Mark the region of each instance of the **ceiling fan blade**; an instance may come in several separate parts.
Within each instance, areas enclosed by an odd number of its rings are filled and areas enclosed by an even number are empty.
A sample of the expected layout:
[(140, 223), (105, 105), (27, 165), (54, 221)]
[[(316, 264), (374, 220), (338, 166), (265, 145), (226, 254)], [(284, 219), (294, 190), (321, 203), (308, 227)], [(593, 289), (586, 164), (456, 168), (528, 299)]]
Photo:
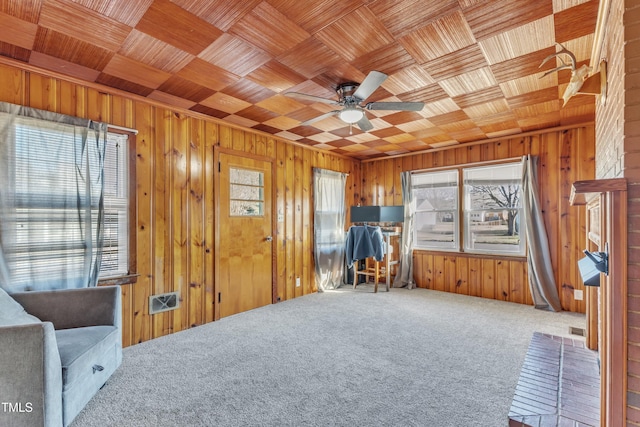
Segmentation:
[(364, 107), (369, 110), (386, 110), (409, 111), (418, 111), (422, 110), (424, 106), (424, 102), (373, 102), (368, 104)]
[(288, 92), (283, 95), (288, 97), (317, 102), (333, 105), (340, 105), (338, 101), (333, 100), (312, 95), (294, 92)]
[(316, 117), (305, 121), (300, 123), (300, 125), (305, 126), (323, 120), (339, 113), (341, 111), (337, 110), (336, 110), (329, 112)]
[(365, 132), (373, 129), (373, 125), (369, 120), (366, 115), (365, 113), (362, 118), (356, 123), (359, 128), (363, 131)]
[(376, 71), (371, 71), (353, 94), (354, 97), (360, 100), (364, 100), (368, 98), (388, 77), (386, 74)]

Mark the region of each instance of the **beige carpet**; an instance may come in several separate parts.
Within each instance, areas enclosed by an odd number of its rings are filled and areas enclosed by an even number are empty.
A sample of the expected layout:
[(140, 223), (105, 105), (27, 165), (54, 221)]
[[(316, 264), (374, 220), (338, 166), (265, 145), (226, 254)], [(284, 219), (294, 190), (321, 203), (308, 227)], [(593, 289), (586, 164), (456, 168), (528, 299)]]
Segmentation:
[(74, 427), (91, 426), (445, 426), (504, 426), (527, 347), (534, 331), (569, 336), (569, 327), (584, 327), (584, 316), (570, 313), (554, 313), (536, 310), (529, 306), (419, 289), (372, 293), (372, 285), (361, 285), (354, 291), (349, 287), (342, 290), (311, 295), (233, 316), (202, 326), (124, 349), (124, 363), (74, 422)]

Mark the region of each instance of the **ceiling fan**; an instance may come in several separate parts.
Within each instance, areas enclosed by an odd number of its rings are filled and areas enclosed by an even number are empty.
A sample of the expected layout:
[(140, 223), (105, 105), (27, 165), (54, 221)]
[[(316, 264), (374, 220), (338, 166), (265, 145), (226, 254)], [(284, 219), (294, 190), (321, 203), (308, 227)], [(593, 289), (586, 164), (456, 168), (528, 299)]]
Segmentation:
[(302, 122), (301, 125), (308, 125), (327, 118), (336, 115), (343, 121), (351, 126), (355, 124), (363, 131), (369, 131), (374, 127), (367, 117), (366, 110), (386, 110), (409, 111), (420, 111), (424, 106), (424, 102), (370, 102), (362, 105), (362, 102), (368, 98), (388, 77), (386, 74), (376, 71), (371, 71), (360, 85), (352, 82), (339, 84), (336, 90), (339, 100), (334, 100), (296, 92), (287, 92), (284, 95), (289, 97), (333, 105), (338, 105), (344, 108), (332, 111)]

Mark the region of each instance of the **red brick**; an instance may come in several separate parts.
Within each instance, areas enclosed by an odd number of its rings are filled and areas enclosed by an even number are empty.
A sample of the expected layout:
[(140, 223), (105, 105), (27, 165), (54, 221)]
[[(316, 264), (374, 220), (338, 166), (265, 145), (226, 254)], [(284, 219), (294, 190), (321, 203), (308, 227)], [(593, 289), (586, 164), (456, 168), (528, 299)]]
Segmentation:
[[(627, 75), (626, 88), (626, 105), (627, 107), (640, 104), (640, 99), (638, 99), (640, 96), (640, 73), (634, 73), (636, 74)], [(636, 119), (629, 121), (638, 121), (637, 117)]]
[(640, 408), (640, 394), (630, 391), (627, 394), (627, 401), (628, 405), (635, 407)]
[(625, 169), (634, 169), (640, 167), (640, 151), (631, 152), (630, 153), (628, 149), (627, 152), (624, 153), (622, 157), (625, 165)]
[[(640, 344), (629, 344), (628, 347), (628, 358), (633, 360), (640, 361)], [(637, 391), (640, 392), (640, 390)]]
[(629, 216), (633, 216), (639, 214), (640, 214), (640, 203), (629, 203), (628, 210), (628, 212)]
[[(638, 144), (640, 144), (640, 136), (631, 135), (627, 135), (624, 141), (624, 148), (625, 152), (636, 152), (638, 149)], [(624, 111), (628, 111), (631, 109), (635, 110), (636, 114), (640, 109), (640, 105), (636, 105), (631, 108), (628, 108)]]
[(640, 392), (640, 377), (632, 375), (628, 375), (627, 377), (627, 381), (628, 389), (636, 392)]
[(640, 325), (640, 313), (638, 312), (628, 312), (628, 324), (631, 325)]
[[(628, 209), (627, 222), (640, 219), (640, 210), (633, 205), (640, 204), (640, 197), (631, 197), (627, 199), (629, 204)], [(637, 231), (630, 227), (628, 227), (628, 231)], [(628, 189), (635, 186), (638, 184), (631, 186), (627, 186), (627, 190)]]
[[(640, 8), (636, 7), (634, 8), (627, 8), (624, 13), (623, 20), (625, 29), (625, 40), (631, 40), (635, 38), (640, 38), (640, 27), (636, 24), (640, 23)], [(631, 57), (636, 56), (640, 56), (640, 52), (635, 52), (635, 54), (629, 55)]]
[(640, 297), (638, 296), (629, 296), (627, 302), (628, 306), (627, 307), (629, 311), (633, 311), (640, 312)]
[(634, 230), (636, 229), (629, 231), (628, 236), (628, 245), (631, 246), (640, 246), (640, 230)]
[(628, 278), (628, 290), (629, 294), (636, 295), (640, 294), (640, 278)]
[(627, 360), (628, 373), (631, 374), (636, 375), (640, 375), (640, 362), (635, 361), (631, 360)]
[(640, 423), (640, 410), (628, 406), (627, 409), (627, 421), (633, 423)]
[(640, 249), (638, 246), (629, 246), (627, 249), (627, 255), (629, 258), (630, 259), (640, 259)]
[[(632, 121), (637, 119), (637, 117), (640, 117), (640, 105), (635, 105), (624, 109), (624, 116), (625, 120), (629, 120)], [(630, 141), (625, 141), (625, 144), (629, 142)], [(638, 78), (640, 79), (640, 75)]]
[(623, 23), (626, 25), (640, 21), (640, 7), (638, 7), (638, 3), (635, 1), (627, 1), (623, 16)]
[(640, 328), (638, 328), (639, 325), (629, 325), (628, 332), (628, 342), (631, 343), (636, 343), (640, 344)]
[[(629, 260), (640, 260), (640, 248), (638, 247), (629, 247), (627, 251), (627, 255)], [(639, 219), (638, 226), (639, 228), (640, 226), (640, 221)], [(631, 221), (629, 225), (631, 229)]]
[(625, 27), (625, 34), (628, 36), (624, 37), (628, 40), (631, 38), (638, 38), (640, 35), (640, 23), (635, 23), (635, 24)]
[[(624, 125), (624, 131), (625, 135), (630, 136), (640, 136), (640, 120), (635, 120), (637, 121), (627, 122)], [(635, 151), (640, 151), (640, 147), (638, 147)], [(640, 60), (639, 63), (640, 65)]]
[(640, 58), (627, 58), (625, 63), (626, 71), (632, 73), (640, 71)]

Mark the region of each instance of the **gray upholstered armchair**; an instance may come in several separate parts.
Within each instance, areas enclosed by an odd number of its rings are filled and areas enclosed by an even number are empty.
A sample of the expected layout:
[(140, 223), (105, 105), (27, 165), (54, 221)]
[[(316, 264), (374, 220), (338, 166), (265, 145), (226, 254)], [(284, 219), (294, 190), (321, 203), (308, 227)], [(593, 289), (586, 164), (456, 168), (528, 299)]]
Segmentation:
[[(0, 288), (0, 311), (4, 310), (5, 315), (0, 314), (0, 426), (68, 426), (122, 362), (121, 333), (121, 295), (119, 287), (111, 286), (68, 290), (23, 292), (11, 294), (10, 299)], [(15, 303), (19, 303), (24, 309), (23, 313)], [(7, 318), (19, 320), (11, 322)]]

